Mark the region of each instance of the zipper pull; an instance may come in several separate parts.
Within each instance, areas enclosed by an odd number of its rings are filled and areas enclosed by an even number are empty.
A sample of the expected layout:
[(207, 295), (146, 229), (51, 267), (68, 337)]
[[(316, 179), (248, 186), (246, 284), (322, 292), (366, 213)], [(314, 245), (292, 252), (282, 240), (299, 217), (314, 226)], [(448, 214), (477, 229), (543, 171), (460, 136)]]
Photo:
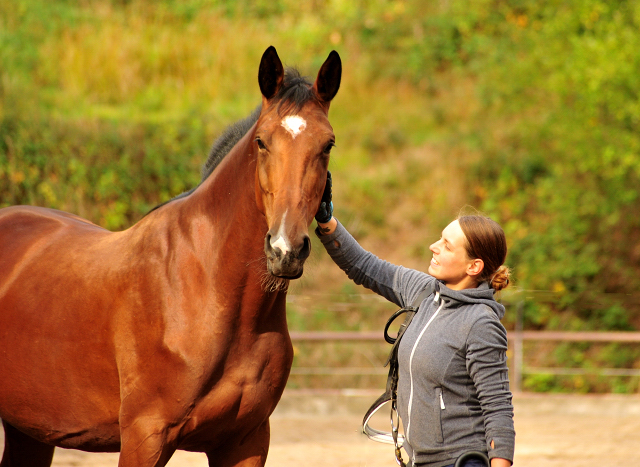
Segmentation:
[(442, 393), (439, 394), (440, 401), (440, 405), (442, 410), (444, 410), (446, 409), (443, 398)]

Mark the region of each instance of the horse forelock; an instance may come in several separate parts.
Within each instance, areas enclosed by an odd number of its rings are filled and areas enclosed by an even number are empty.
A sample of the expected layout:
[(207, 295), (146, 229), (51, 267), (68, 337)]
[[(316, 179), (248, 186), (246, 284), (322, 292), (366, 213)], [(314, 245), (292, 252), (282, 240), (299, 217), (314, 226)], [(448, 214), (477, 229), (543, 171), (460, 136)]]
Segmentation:
[(277, 108), (280, 115), (284, 115), (299, 112), (302, 107), (309, 101), (319, 101), (317, 95), (313, 89), (312, 84), (308, 78), (301, 76), (299, 72), (294, 68), (287, 68), (285, 72), (284, 82), (274, 99), (278, 104)]

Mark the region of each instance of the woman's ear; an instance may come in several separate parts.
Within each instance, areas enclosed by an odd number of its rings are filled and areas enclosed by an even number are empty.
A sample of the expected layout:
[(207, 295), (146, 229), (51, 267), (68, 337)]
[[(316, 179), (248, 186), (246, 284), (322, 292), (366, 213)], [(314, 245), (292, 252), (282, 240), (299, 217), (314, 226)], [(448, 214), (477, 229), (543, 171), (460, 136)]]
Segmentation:
[(467, 274), (470, 276), (477, 276), (481, 274), (484, 268), (484, 261), (478, 258), (470, 261), (467, 268)]

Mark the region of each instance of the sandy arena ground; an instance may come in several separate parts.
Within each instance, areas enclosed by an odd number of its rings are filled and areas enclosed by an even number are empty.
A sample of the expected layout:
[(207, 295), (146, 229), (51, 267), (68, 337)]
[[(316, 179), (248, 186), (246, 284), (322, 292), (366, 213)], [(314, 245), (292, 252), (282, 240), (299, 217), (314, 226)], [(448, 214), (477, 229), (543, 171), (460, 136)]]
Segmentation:
[[(640, 465), (640, 396), (580, 396), (519, 394), (515, 396), (516, 453), (514, 465), (520, 467), (624, 467)], [(272, 438), (267, 467), (293, 466), (298, 467), (396, 467), (392, 446), (372, 442), (359, 433), (361, 416), (378, 394), (370, 393), (323, 395), (287, 391), (272, 418)], [(116, 467), (118, 462), (118, 454), (98, 454), (56, 449), (53, 465), (57, 467)], [(208, 464), (204, 455), (178, 451), (167, 466), (174, 467), (204, 467)], [(385, 429), (388, 424), (386, 414), (374, 423), (375, 428)], [(0, 435), (0, 448), (4, 441)]]

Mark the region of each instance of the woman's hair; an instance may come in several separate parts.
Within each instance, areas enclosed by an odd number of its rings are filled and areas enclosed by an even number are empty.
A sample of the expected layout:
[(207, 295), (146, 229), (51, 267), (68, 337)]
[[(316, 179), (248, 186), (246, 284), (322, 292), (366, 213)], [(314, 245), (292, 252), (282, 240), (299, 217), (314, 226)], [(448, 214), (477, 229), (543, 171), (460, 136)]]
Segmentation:
[(478, 278), (479, 282), (487, 281), (495, 291), (500, 291), (509, 285), (510, 269), (503, 264), (506, 258), (507, 252), (506, 238), (503, 230), (498, 223), (487, 217), (479, 215), (464, 215), (457, 218), (466, 239), (466, 251), (470, 259), (480, 258), (484, 263), (483, 270)]

